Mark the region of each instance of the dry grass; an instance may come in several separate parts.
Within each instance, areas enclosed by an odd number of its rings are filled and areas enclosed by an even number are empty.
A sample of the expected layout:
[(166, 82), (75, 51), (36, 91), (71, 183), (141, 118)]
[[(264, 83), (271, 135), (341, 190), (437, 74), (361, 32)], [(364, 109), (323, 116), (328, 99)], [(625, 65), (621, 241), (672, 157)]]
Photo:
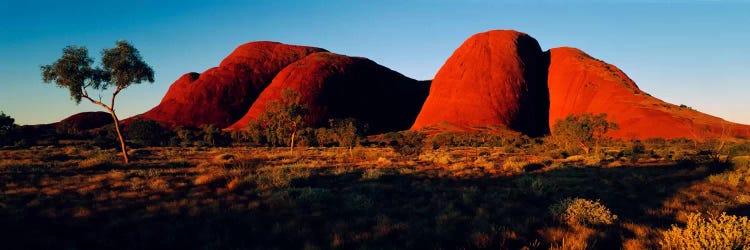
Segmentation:
[[(74, 242), (78, 248), (253, 248), (316, 249), (341, 248), (546, 249), (657, 249), (674, 223), (684, 230), (694, 211), (716, 214), (750, 214), (750, 192), (743, 157), (735, 158), (733, 168), (722, 173), (700, 162), (685, 167), (670, 160), (632, 162), (628, 159), (597, 159), (580, 156), (562, 159), (526, 154), (522, 149), (492, 148), (458, 148), (427, 150), (419, 157), (404, 158), (387, 148), (355, 148), (352, 155), (339, 148), (300, 148), (293, 156), (284, 148), (138, 148), (132, 165), (120, 165), (117, 151), (66, 146), (0, 152), (0, 215), (6, 229), (4, 241), (43, 249), (54, 248)], [(583, 202), (565, 201), (567, 197), (586, 197)], [(737, 176), (738, 182), (730, 181), (729, 176)]]

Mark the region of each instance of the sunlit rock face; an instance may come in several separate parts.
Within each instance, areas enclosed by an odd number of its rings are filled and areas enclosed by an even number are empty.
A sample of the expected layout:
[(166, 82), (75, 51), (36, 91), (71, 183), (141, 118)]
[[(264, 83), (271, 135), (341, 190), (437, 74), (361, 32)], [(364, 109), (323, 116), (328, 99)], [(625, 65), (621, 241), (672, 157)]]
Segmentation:
[(160, 104), (140, 116), (146, 119), (154, 120), (165, 124), (192, 127), (198, 127), (205, 124), (211, 124), (221, 127), (225, 127), (235, 122), (244, 115), (258, 96), (270, 83), (277, 73), (290, 64), (312, 53), (327, 51), (320, 48), (290, 45), (274, 42), (251, 42), (238, 47), (216, 67), (207, 70), (200, 74), (194, 72), (183, 75), (172, 84)]
[(416, 117), (427, 95), (429, 84), (409, 78), (365, 58), (348, 56), (325, 52), (312, 54), (284, 68), (261, 94), (244, 117), (227, 129), (234, 130), (244, 129), (249, 122), (259, 117), (270, 101), (282, 101), (281, 91), (291, 89), (301, 94), (301, 102), (309, 108), (308, 123), (313, 126), (323, 126), (331, 119), (354, 118), (359, 122), (369, 125), (368, 133), (381, 133), (408, 129)]
[(433, 80), (429, 95), (412, 128), (417, 129), (436, 124), (444, 123), (467, 128), (492, 125), (504, 126), (533, 136), (547, 134), (549, 129), (547, 123), (549, 99), (546, 84), (546, 64), (544, 55), (537, 41), (526, 34), (510, 30), (494, 30), (471, 36), (453, 53), (439, 71)]

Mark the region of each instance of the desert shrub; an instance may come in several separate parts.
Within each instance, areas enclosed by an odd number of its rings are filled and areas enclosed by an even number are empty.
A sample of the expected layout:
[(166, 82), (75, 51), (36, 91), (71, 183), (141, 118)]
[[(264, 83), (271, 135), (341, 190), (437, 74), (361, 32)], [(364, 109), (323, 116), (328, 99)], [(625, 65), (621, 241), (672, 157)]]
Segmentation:
[(16, 141), (20, 139), (18, 126), (15, 123), (15, 119), (11, 117), (0, 111), (0, 146), (9, 145), (13, 145)]
[(388, 142), (388, 146), (394, 149), (394, 151), (404, 156), (418, 156), (422, 152), (424, 145), (425, 134), (417, 131), (404, 131), (396, 133), (388, 133), (384, 135), (384, 139)]
[(221, 129), (212, 124), (208, 125), (204, 125), (200, 127), (201, 129), (199, 132), (199, 138), (202, 138), (203, 145), (214, 147), (219, 146), (227, 146), (231, 144), (229, 136), (222, 133)]
[(750, 142), (744, 142), (742, 143), (736, 143), (728, 147), (728, 151), (727, 156), (730, 159), (737, 156), (750, 156)]
[(173, 146), (192, 146), (196, 139), (195, 132), (191, 129), (179, 126), (173, 128), (173, 132), (174, 136), (170, 139), (170, 145)]
[(171, 131), (163, 127), (158, 123), (152, 120), (142, 119), (136, 119), (128, 124), (128, 125), (125, 129), (126, 136), (135, 143), (144, 146), (167, 146), (172, 135)]
[(561, 221), (569, 224), (570, 225), (609, 225), (614, 223), (618, 217), (614, 214), (605, 206), (597, 200), (596, 201), (580, 198), (566, 198), (550, 206), (549, 210), (552, 216)]
[(640, 157), (645, 153), (646, 153), (646, 146), (639, 140), (634, 140), (629, 143), (629, 144), (627, 148), (622, 152), (624, 157), (628, 158), (632, 162), (637, 162)]
[(744, 156), (740, 157), (734, 157), (732, 160), (732, 166), (730, 170), (720, 173), (712, 175), (708, 177), (709, 182), (716, 184), (721, 184), (730, 186), (737, 187), (750, 182), (750, 165), (748, 162), (750, 161), (750, 157)]
[(740, 216), (731, 216), (724, 213), (716, 217), (706, 219), (699, 213), (691, 213), (688, 217), (687, 225), (684, 228), (673, 225), (671, 229), (665, 232), (663, 240), (660, 243), (663, 249), (743, 249), (747, 250), (750, 249), (750, 221), (748, 217)]
[(115, 128), (113, 124), (109, 124), (95, 131), (94, 136), (92, 140), (92, 144), (99, 147), (104, 149), (115, 148), (119, 147), (117, 134)]

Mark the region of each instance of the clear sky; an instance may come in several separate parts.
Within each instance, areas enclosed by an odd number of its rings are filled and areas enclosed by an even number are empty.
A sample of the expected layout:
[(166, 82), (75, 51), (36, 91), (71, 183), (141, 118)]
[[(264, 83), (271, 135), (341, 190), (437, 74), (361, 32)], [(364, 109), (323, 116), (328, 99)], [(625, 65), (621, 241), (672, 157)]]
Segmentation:
[(119, 116), (124, 118), (144, 112), (158, 104), (172, 82), (186, 72), (201, 72), (216, 65), (237, 46), (250, 41), (265, 40), (320, 47), (341, 54), (366, 57), (412, 78), (431, 79), (454, 50), (470, 35), (492, 29), (513, 29), (525, 32), (537, 39), (544, 50), (560, 46), (578, 47), (591, 55), (621, 68), (645, 91), (663, 100), (676, 104), (685, 104), (698, 110), (733, 121), (750, 125), (750, 1), (587, 1), (391, 0), (239, 1), (163, 1), (139, 0), (117, 1), (29, 1), (0, 0), (0, 110), (15, 118), (18, 124), (51, 123), (78, 112), (100, 110), (98, 106), (83, 101), (78, 106), (71, 100), (67, 91), (42, 82), (38, 66), (51, 63), (61, 56), (61, 49), (68, 45), (86, 46), (97, 60), (102, 49), (112, 47), (117, 39), (129, 40), (156, 72), (156, 82), (152, 84), (134, 85), (120, 93), (116, 107)]

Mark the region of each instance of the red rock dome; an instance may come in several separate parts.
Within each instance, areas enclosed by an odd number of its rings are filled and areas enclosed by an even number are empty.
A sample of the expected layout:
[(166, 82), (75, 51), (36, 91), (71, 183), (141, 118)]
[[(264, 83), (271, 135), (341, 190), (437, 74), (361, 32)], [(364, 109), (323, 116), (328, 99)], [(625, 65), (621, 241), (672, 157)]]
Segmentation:
[(220, 127), (224, 127), (233, 123), (243, 116), (263, 89), (268, 85), (276, 74), (286, 66), (312, 53), (326, 51), (319, 48), (290, 45), (274, 42), (251, 42), (238, 47), (216, 67), (207, 70), (201, 74), (195, 72), (186, 74), (173, 83), (159, 105), (141, 115), (141, 118), (153, 120), (166, 124), (196, 127), (206, 124), (213, 124)]
[(473, 35), (462, 44), (450, 57), (439, 71), (433, 80), (428, 97), (411, 129), (418, 129), (437, 124), (446, 123), (467, 128), (479, 126), (500, 125), (534, 136), (546, 134), (550, 130), (547, 123), (549, 99), (545, 82), (546, 77), (544, 56), (537, 41), (526, 34), (510, 30), (495, 30)]
[(718, 137), (724, 135), (750, 137), (750, 126), (728, 122), (722, 119), (705, 114), (686, 107), (682, 107), (661, 101), (640, 90), (630, 78), (617, 67), (591, 57), (582, 51), (574, 48), (564, 47), (551, 49), (548, 53), (550, 60), (548, 82), (550, 98), (549, 123), (551, 127), (558, 119), (562, 119), (570, 114), (593, 113), (607, 113), (609, 118), (618, 124), (620, 129), (610, 133), (613, 137), (630, 139), (661, 138), (675, 138), (702, 139), (710, 137)]
[(429, 84), (411, 79), (365, 58), (352, 57), (325, 52), (312, 54), (289, 65), (281, 71), (261, 94), (242, 119), (230, 126), (228, 130), (239, 130), (245, 128), (251, 120), (257, 119), (270, 101), (280, 101), (282, 89), (293, 89), (301, 94), (302, 102), (311, 110), (307, 120), (314, 126), (324, 126), (330, 118), (354, 118), (358, 121), (368, 124), (370, 133), (381, 133), (408, 129), (416, 117), (427, 95)]
[(56, 123), (52, 124), (55, 127), (66, 126), (77, 131), (82, 131), (92, 129), (99, 128), (106, 125), (113, 124), (113, 118), (109, 113), (105, 112), (82, 112), (70, 116)]

